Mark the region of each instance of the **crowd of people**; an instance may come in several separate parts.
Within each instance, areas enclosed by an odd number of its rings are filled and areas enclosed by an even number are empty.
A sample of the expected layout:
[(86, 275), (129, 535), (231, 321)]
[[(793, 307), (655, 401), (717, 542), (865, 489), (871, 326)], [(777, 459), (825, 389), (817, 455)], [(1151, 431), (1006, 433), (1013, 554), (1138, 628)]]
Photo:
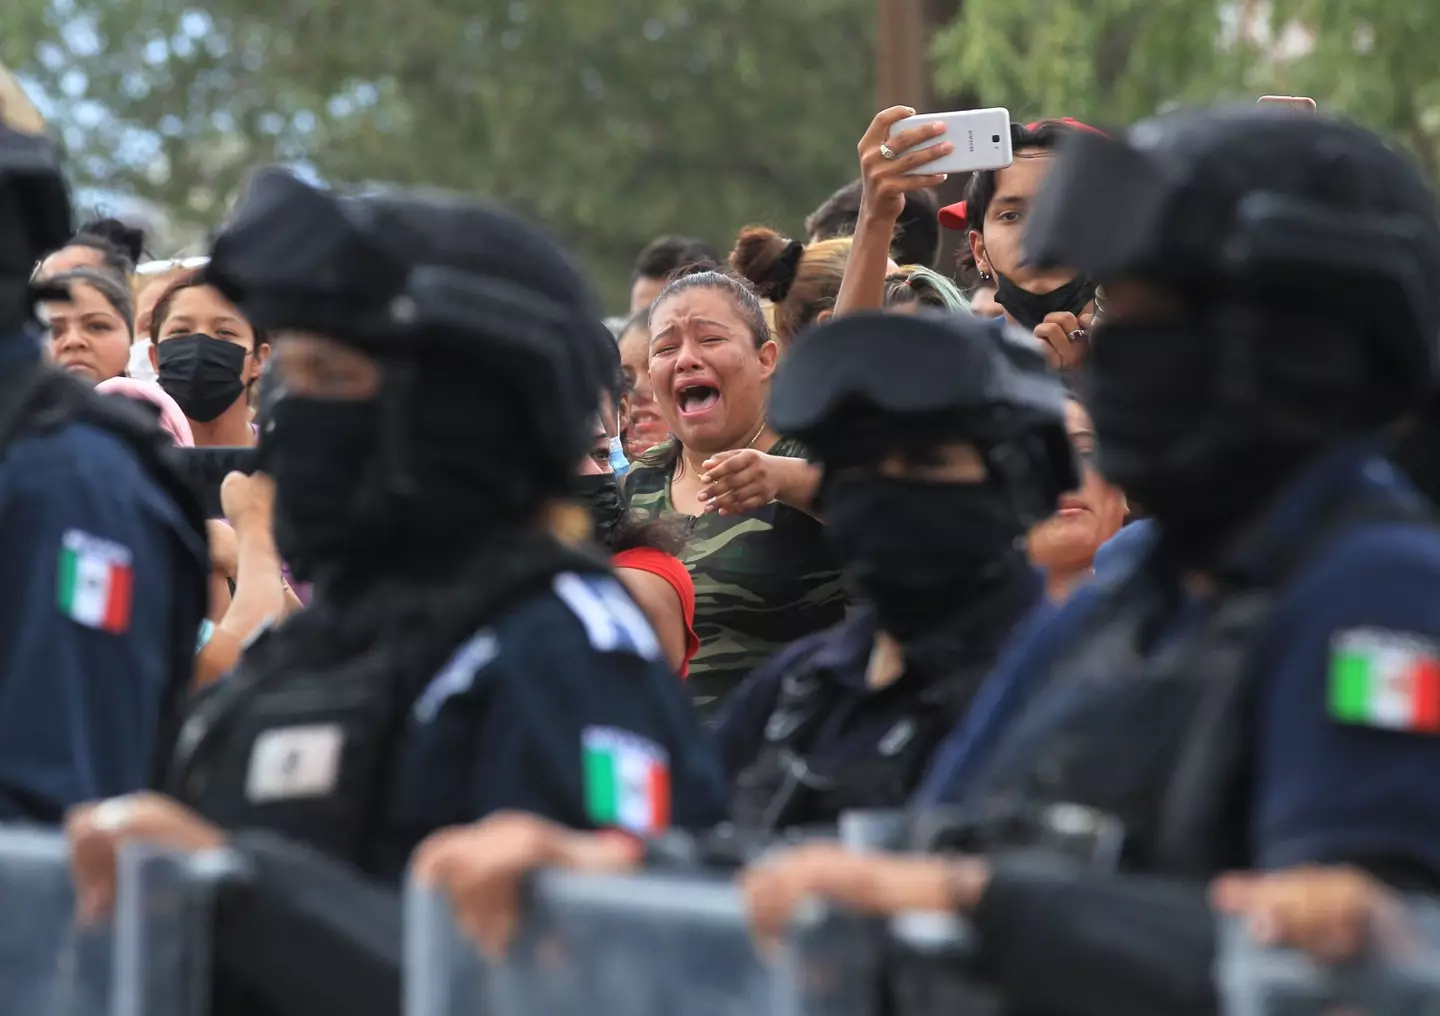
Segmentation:
[[(264, 873), (315, 873), (393, 909), (406, 872), (445, 893), (479, 945), (501, 954), (516, 929), (524, 875), (541, 867), (617, 873), (679, 865), (735, 872), (761, 942), (779, 936), (807, 897), (878, 915), (925, 909), (965, 915), (984, 946), (964, 974), (997, 988), (1010, 1010), (1072, 1016), (1215, 1011), (1213, 914), (1246, 916), (1260, 937), (1333, 963), (1357, 955), (1405, 896), (1440, 894), (1440, 538), (1433, 521), (1440, 345), (1440, 210), (1418, 171), (1371, 132), (1334, 118), (1264, 109), (1184, 112), (1110, 132), (1063, 117), (1012, 126), (1013, 163), (969, 175), (963, 202), (940, 207), (928, 164), (953, 150), (939, 123), (892, 132), (914, 109), (882, 110), (858, 141), (859, 177), (823, 201), (795, 239), (768, 225), (746, 225), (726, 252), (684, 235), (659, 237), (636, 258), (627, 315), (608, 319), (571, 257), (538, 226), (480, 201), (406, 192), (345, 197), (276, 169), (258, 172), (204, 256), (146, 261), (145, 236), (112, 219), (72, 228), (59, 157), (14, 87), (0, 88), (0, 501), (10, 604), (0, 637), (0, 821), (65, 827), (82, 915), (113, 906), (117, 850), (138, 839), (183, 852), (228, 847), (260, 875), (219, 895), (216, 1013), (395, 1012), (398, 979), (340, 984), (307, 973), (304, 956), (243, 945), (303, 936), (305, 921)], [(859, 854), (834, 842), (842, 815), (896, 812), (893, 849)], [(943, 229), (964, 234), (958, 264), (938, 264)]]

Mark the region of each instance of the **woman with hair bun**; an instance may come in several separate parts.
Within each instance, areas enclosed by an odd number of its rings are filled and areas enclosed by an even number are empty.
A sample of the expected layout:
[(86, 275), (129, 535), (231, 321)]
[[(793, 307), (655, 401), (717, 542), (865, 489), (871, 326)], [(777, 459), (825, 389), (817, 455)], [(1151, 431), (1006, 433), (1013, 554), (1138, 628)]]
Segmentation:
[(79, 268), (109, 271), (127, 283), (143, 253), (145, 241), (145, 232), (114, 218), (101, 218), (85, 223), (66, 245), (51, 253), (42, 261), (35, 274), (36, 281), (48, 280), (59, 274)]
[(838, 238), (807, 245), (800, 241), (787, 239), (768, 227), (751, 225), (741, 231), (729, 259), (732, 269), (752, 284), (757, 295), (773, 305), (773, 334), (783, 348), (807, 326), (823, 322), (833, 313), (850, 254), (850, 238)]

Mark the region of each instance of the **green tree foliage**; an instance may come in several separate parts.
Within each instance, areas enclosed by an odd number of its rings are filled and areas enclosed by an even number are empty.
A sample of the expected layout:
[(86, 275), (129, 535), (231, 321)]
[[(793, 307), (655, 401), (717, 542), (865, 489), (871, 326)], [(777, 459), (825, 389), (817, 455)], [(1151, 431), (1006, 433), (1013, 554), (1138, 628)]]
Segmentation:
[(7, 19), (3, 56), (46, 92), (71, 150), (77, 183), (128, 193), (156, 203), (182, 224), (214, 226), (252, 166), (277, 159), (305, 163), (326, 180), (425, 184), (483, 194), (525, 210), (548, 224), (582, 254), (613, 307), (622, 304), (634, 253), (656, 233), (687, 231), (724, 247), (747, 220), (793, 228), (828, 192), (854, 174), (854, 145), (872, 113), (871, 0), (411, 0), (216, 0), (189, 8), (183, 0), (49, 0), (49, 6)]
[(1222, 83), (1235, 79), (1238, 56), (1217, 45), (1222, 33), (1221, 5), (1212, 0), (965, 0), (957, 17), (939, 33), (934, 45), (938, 82), (945, 90), (977, 92), (988, 103), (1007, 106), (1016, 120), (1066, 115), (1103, 123), (1129, 123), (1170, 102), (1208, 102)]
[(1344, 112), (1358, 120), (1385, 132), (1415, 153), (1432, 177), (1440, 175), (1440, 68), (1434, 57), (1434, 40), (1440, 37), (1440, 5), (1431, 0), (1275, 0), (1272, 19), (1274, 25), (1304, 25), (1314, 40), (1309, 52), (1287, 64), (1263, 69), (1259, 79), (1286, 86), (1284, 94), (1304, 94), (1314, 96), (1322, 107)]
[(1067, 114), (1100, 123), (1124, 124), (1176, 105), (1206, 105), (1222, 100), (1253, 101), (1263, 94), (1310, 95), (1325, 110), (1349, 115), (1412, 150), (1433, 177), (1440, 173), (1440, 72), (1435, 69), (1432, 40), (1440, 36), (1440, 4), (1432, 0), (964, 0), (958, 15), (938, 34), (933, 47), (938, 85), (947, 90), (979, 94), (987, 104), (1007, 105), (1016, 119)]

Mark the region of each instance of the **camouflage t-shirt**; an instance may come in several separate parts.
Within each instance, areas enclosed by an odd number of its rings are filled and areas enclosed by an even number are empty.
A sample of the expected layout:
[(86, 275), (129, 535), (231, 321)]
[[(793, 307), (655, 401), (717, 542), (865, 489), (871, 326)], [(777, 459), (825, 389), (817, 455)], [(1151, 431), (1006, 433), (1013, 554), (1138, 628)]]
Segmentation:
[[(696, 596), (694, 628), (702, 646), (692, 661), (688, 683), (703, 716), (712, 713), (718, 699), (740, 682), (758, 663), (795, 640), (841, 621), (846, 602), (837, 561), (826, 542), (819, 522), (803, 512), (775, 501), (741, 517), (710, 514), (694, 517), (677, 513), (670, 500), (670, 478), (677, 451), (669, 440), (638, 459), (625, 481), (632, 510), (648, 519), (657, 517), (678, 522), (686, 542), (679, 555), (693, 578)], [(800, 443), (783, 438), (769, 450), (774, 455), (801, 457), (805, 453)]]

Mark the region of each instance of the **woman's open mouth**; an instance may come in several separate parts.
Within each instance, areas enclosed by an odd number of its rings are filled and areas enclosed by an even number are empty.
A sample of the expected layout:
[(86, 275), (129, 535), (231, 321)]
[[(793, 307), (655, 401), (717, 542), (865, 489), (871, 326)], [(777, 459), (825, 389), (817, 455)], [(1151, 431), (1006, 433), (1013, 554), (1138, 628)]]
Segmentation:
[(701, 417), (716, 407), (720, 400), (720, 391), (714, 386), (699, 382), (685, 384), (676, 388), (676, 404), (681, 419), (692, 420)]

